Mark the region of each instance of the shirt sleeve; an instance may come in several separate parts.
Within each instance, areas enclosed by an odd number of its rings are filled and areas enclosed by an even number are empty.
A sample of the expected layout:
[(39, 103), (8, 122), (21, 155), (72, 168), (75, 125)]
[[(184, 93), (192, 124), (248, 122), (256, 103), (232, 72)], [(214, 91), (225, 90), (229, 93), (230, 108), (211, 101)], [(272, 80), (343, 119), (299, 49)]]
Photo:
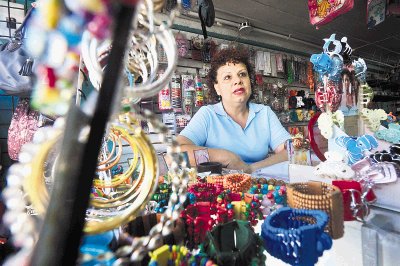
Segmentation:
[(272, 150), (275, 150), (276, 148), (287, 140), (291, 138), (290, 134), (287, 131), (282, 125), (275, 113), (268, 106), (269, 116), (268, 114), (270, 129), (270, 133), (271, 139), (270, 146)]
[(207, 130), (209, 126), (210, 120), (209, 122), (210, 117), (208, 112), (207, 107), (204, 106), (199, 109), (192, 118), (186, 127), (181, 131), (180, 135), (181, 135), (191, 140), (195, 145), (200, 146), (205, 146), (207, 139), (208, 135)]

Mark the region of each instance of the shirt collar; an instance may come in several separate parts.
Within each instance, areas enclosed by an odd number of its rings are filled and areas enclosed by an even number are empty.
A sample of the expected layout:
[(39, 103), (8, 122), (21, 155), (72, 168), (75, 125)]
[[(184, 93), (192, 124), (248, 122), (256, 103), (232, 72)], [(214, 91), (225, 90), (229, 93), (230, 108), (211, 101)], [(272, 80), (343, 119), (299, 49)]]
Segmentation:
[[(251, 118), (252, 119), (255, 113), (257, 113), (262, 110), (263, 106), (263, 105), (251, 103), (249, 103), (249, 118)], [(227, 116), (228, 116), (226, 112), (223, 107), (222, 102), (220, 102), (216, 104), (215, 103), (213, 107), (215, 112), (220, 115)]]

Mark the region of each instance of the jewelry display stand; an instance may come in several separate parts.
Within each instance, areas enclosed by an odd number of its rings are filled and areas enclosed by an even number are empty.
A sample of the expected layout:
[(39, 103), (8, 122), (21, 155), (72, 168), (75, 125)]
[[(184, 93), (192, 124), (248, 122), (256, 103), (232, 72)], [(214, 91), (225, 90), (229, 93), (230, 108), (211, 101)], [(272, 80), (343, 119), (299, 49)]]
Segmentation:
[[(108, 66), (105, 71), (104, 78), (99, 93), (96, 106), (91, 118), (71, 102), (70, 111), (66, 121), (66, 129), (62, 144), (60, 156), (60, 162), (57, 166), (55, 172), (57, 177), (46, 215), (43, 228), (41, 232), (30, 265), (75, 265), (78, 255), (78, 250), (83, 233), (86, 211), (89, 201), (90, 192), (97, 165), (97, 159), (100, 149), (105, 128), (112, 109), (114, 99), (117, 93), (117, 87), (122, 65), (129, 32), (131, 28), (131, 23), (135, 10), (135, 6), (121, 6), (115, 14), (115, 24), (112, 47), (109, 58)], [(80, 135), (87, 126), (91, 127), (87, 139), (81, 140)]]

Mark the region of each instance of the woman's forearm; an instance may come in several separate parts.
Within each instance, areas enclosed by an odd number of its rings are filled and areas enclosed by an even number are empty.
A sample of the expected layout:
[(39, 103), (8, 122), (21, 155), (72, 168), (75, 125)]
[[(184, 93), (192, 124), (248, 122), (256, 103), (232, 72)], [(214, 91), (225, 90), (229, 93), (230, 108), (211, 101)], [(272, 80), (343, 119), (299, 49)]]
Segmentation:
[(187, 151), (191, 166), (196, 166), (196, 163), (193, 151), (201, 149), (207, 149), (208, 151), (210, 161), (216, 162), (220, 162), (224, 168), (226, 168), (238, 170), (242, 170), (246, 169), (247, 165), (241, 160), (239, 156), (232, 152), (224, 149), (220, 149), (208, 148), (200, 146), (197, 146), (193, 144), (182, 144), (181, 147), (181, 151)]
[(283, 162), (288, 160), (287, 150), (285, 149), (268, 157), (267, 158), (257, 162), (251, 164), (249, 168), (250, 173), (255, 171), (258, 169), (270, 166), (278, 163)]

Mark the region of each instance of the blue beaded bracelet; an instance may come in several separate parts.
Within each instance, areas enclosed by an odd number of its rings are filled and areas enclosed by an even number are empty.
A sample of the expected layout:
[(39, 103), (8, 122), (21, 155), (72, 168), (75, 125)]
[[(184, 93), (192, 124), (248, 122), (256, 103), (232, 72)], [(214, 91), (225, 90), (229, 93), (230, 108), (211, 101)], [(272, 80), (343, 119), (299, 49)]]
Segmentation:
[(277, 258), (292, 265), (314, 265), (322, 255), (324, 250), (329, 250), (332, 246), (332, 240), (329, 235), (324, 232), (324, 228), (328, 222), (329, 217), (325, 212), (317, 210), (294, 209), (287, 207), (283, 207), (274, 212), (266, 218), (262, 226), (262, 231), (261, 235), (264, 241), (264, 246), (268, 253)]

